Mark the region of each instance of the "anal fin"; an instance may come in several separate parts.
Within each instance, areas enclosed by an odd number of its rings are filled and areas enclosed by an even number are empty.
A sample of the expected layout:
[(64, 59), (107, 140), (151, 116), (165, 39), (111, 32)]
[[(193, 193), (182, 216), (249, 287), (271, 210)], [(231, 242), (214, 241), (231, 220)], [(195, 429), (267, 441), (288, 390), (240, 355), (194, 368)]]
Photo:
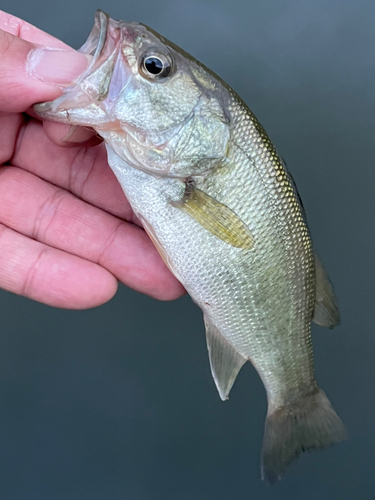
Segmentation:
[(207, 345), (208, 349), (211, 369), (212, 374), (220, 396), (223, 401), (227, 399), (234, 382), (241, 368), (247, 359), (240, 355), (228, 341), (224, 337), (215, 326), (207, 315), (204, 315), (204, 319), (206, 330)]

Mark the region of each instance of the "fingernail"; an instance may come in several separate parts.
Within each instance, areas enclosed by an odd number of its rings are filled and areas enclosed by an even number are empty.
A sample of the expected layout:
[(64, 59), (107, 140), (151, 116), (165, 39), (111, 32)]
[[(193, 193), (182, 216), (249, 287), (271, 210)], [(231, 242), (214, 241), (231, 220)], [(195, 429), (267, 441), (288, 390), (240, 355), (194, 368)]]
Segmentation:
[(53, 83), (61, 85), (71, 84), (76, 79), (87, 69), (89, 62), (89, 58), (85, 55), (77, 52), (73, 50), (69, 51), (44, 48), (36, 48), (29, 53), (26, 66), (27, 70), (30, 74), (38, 79), (48, 83)]

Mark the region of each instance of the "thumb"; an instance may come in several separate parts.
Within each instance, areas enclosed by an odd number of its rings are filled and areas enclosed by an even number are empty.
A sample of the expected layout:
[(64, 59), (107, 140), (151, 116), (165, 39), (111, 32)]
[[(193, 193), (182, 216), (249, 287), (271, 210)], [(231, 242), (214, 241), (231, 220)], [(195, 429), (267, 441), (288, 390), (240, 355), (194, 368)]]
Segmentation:
[(23, 112), (35, 103), (56, 99), (61, 93), (62, 88), (70, 83), (86, 70), (89, 62), (86, 56), (73, 50), (50, 49), (24, 40), (0, 29), (0, 112)]

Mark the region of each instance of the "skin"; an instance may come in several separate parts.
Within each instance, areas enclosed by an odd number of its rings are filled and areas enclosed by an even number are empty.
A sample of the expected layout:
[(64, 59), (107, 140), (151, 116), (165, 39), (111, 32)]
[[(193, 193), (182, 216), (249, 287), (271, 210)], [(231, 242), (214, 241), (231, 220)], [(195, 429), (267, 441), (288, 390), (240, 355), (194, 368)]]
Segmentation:
[[(109, 300), (116, 293), (118, 280), (138, 291), (162, 300), (176, 299), (184, 293), (183, 287), (166, 267), (133, 213), (116, 179), (108, 166), (104, 147), (91, 130), (46, 122), (44, 126), (29, 109), (33, 104), (58, 98), (64, 87), (81, 73), (88, 61), (60, 41), (23, 21), (0, 10), (0, 160), (2, 167), (0, 171), (0, 288), (57, 307), (80, 309), (97, 306)], [(52, 60), (50, 51), (38, 73), (27, 72), (27, 56), (35, 48), (35, 44), (66, 51), (55, 54)], [(70, 60), (63, 75), (64, 57), (76, 58), (74, 65)]]

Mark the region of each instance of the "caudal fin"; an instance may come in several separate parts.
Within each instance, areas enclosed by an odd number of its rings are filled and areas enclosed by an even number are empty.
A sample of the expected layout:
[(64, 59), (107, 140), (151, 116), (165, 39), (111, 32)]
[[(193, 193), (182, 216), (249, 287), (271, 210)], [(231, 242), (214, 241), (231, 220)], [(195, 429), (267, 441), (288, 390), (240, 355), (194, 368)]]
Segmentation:
[(302, 453), (310, 450), (323, 448), (346, 438), (346, 431), (344, 425), (332, 407), (324, 392), (319, 388), (309, 395), (301, 398), (267, 416), (265, 426), (262, 455), (262, 478), (272, 483), (279, 479), (290, 463)]

